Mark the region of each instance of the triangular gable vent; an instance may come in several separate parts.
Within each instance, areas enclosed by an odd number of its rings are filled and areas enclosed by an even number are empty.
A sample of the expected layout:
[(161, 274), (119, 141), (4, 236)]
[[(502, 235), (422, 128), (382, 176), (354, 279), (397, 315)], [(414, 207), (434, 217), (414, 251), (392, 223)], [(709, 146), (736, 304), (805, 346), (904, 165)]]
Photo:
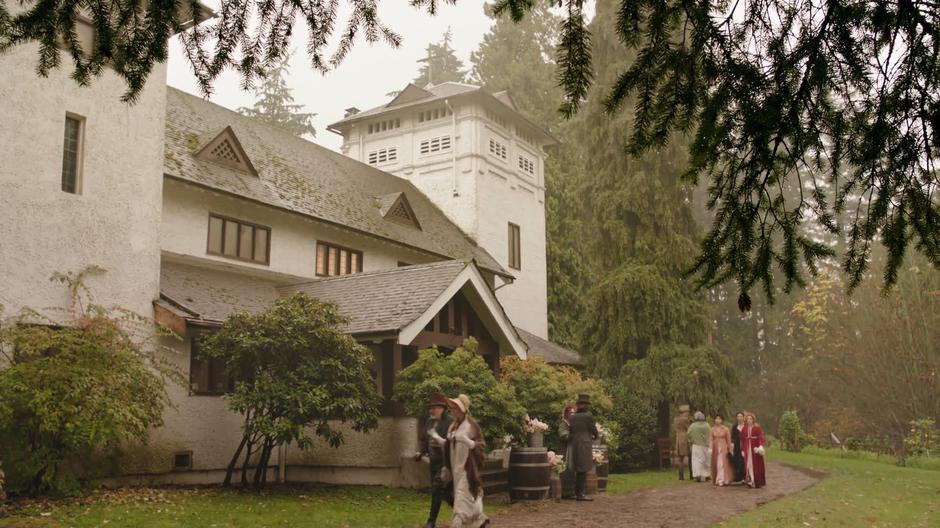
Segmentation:
[(241, 145), (230, 126), (220, 132), (216, 137), (197, 152), (195, 156), (198, 159), (215, 163), (237, 170), (257, 176), (258, 175)]
[(397, 197), (391, 205), (385, 209), (383, 215), (386, 219), (421, 229), (420, 224), (404, 193), (398, 193)]

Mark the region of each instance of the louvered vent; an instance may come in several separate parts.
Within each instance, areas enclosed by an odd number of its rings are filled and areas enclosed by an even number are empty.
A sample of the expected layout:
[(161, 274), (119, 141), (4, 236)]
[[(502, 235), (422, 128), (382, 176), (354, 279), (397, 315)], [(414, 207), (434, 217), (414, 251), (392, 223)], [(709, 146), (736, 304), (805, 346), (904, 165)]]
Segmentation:
[(414, 223), (414, 219), (411, 215), (402, 201), (398, 201), (388, 212), (386, 216), (391, 219), (395, 219), (401, 221), (409, 223)]
[(210, 151), (211, 155), (220, 159), (238, 164), (242, 163), (238, 155), (228, 139), (225, 139), (219, 143)]

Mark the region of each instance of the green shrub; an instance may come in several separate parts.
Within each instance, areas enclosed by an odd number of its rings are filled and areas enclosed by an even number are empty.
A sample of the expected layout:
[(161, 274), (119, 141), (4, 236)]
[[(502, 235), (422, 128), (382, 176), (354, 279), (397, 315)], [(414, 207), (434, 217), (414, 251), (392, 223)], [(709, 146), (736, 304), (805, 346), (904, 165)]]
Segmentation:
[(940, 439), (934, 420), (930, 419), (921, 419), (910, 422), (910, 431), (904, 440), (905, 448), (908, 456), (920, 456), (927, 457), (936, 456), (938, 451), (938, 443)]
[(812, 441), (811, 437), (802, 428), (797, 412), (794, 410), (790, 410), (784, 412), (781, 416), (778, 427), (778, 436), (782, 446), (786, 451), (796, 452), (800, 451), (803, 447)]
[(545, 435), (546, 446), (558, 448), (558, 428), (564, 406), (569, 403), (574, 403), (579, 394), (587, 394), (591, 397), (592, 405), (591, 410), (596, 420), (606, 426), (610, 433), (606, 441), (609, 447), (615, 447), (617, 427), (605, 422), (612, 408), (611, 399), (597, 381), (583, 379), (580, 373), (573, 369), (555, 367), (538, 358), (522, 359), (511, 357), (503, 360), (501, 367), (502, 382), (509, 385), (514, 392), (518, 400), (530, 417), (538, 418), (550, 426)]
[(657, 407), (652, 398), (638, 392), (625, 384), (612, 380), (604, 383), (612, 398), (613, 403), (608, 422), (618, 429), (618, 445), (610, 451), (611, 465), (618, 470), (636, 470), (648, 467), (656, 451), (657, 421)]
[(406, 411), (413, 416), (424, 416), (427, 412), (427, 402), (432, 394), (441, 393), (449, 397), (465, 394), (471, 399), (470, 415), (480, 423), (489, 450), (501, 446), (506, 435), (520, 436), (522, 429), (525, 410), (518, 401), (511, 387), (498, 381), (482, 357), (476, 353), (477, 342), (471, 338), (447, 357), (435, 348), (419, 351), (417, 361), (399, 372), (395, 384), (395, 398), (404, 404)]
[(53, 279), (67, 284), (73, 294), (72, 320), (54, 325), (36, 312), (26, 311), (18, 317), (0, 321), (0, 363), (7, 367), (0, 369), (0, 452), (6, 468), (6, 490), (11, 493), (28, 494), (42, 493), (63, 494), (73, 492), (89, 469), (87, 461), (94, 452), (113, 450), (125, 441), (146, 439), (149, 429), (162, 424), (162, 412), (169, 400), (165, 386), (167, 379), (180, 380), (179, 373), (172, 370), (133, 331), (135, 327), (146, 326), (149, 337), (156, 335), (152, 323), (125, 311), (108, 311), (88, 302), (76, 302), (75, 297), (86, 291), (81, 283), (84, 274), (97, 270), (89, 269), (78, 274), (56, 275)]

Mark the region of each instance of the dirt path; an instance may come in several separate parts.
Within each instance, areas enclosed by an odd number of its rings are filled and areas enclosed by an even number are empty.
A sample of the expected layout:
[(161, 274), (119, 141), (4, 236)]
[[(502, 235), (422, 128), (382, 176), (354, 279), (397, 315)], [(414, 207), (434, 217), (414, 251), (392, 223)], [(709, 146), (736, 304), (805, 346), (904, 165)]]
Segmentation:
[(718, 521), (757, 507), (765, 503), (804, 489), (818, 481), (821, 475), (775, 463), (767, 463), (767, 478), (769, 486), (757, 490), (739, 486), (717, 488), (710, 483), (687, 483), (620, 494), (596, 496), (594, 502), (561, 501), (535, 505), (517, 504), (509, 511), (492, 518), (494, 528), (575, 526), (579, 528), (597, 528), (627, 527), (634, 528), (707, 527)]

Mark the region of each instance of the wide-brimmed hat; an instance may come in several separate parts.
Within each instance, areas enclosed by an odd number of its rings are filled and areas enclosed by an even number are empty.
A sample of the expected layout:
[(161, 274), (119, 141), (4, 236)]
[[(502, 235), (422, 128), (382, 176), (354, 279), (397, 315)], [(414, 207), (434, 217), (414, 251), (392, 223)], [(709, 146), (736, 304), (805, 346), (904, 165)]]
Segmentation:
[(449, 398), (448, 401), (451, 406), (455, 407), (465, 414), (469, 413), (470, 405), (470, 400), (468, 396), (464, 394), (460, 394), (455, 398)]
[(590, 405), (590, 396), (587, 394), (579, 394), (577, 401), (578, 406), (579, 405)]
[(448, 399), (444, 395), (439, 393), (435, 393), (430, 396), (428, 402), (428, 407), (440, 406), (445, 408), (448, 407)]

